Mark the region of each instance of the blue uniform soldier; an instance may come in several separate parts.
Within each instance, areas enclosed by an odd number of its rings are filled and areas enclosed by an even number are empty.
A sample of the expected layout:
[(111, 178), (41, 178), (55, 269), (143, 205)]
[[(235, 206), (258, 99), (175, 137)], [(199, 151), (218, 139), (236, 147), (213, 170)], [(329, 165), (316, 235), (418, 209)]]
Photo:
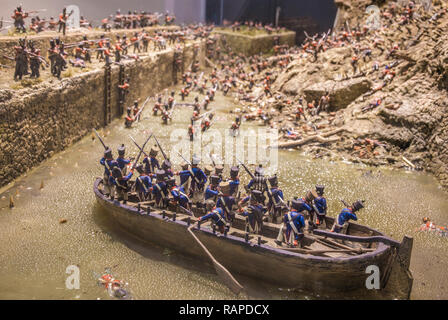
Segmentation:
[(154, 197), (155, 201), (155, 206), (159, 208), (166, 208), (166, 206), (168, 202), (168, 198), (169, 194), (166, 183), (165, 182), (165, 172), (162, 170), (157, 170), (156, 173), (156, 184), (153, 185), (152, 189), (152, 193)]
[(313, 190), (307, 192), (304, 198), (297, 199), (297, 202), (299, 206), (297, 210), (303, 213), (306, 219), (308, 219), (308, 223), (310, 230), (311, 230), (314, 225), (313, 221), (314, 211), (313, 207), (314, 199), (318, 196), (316, 192)]
[(118, 201), (122, 200), (125, 204), (128, 200), (129, 185), (128, 183), (132, 176), (133, 176), (133, 172), (131, 171), (128, 175), (124, 176), (118, 166), (117, 166), (112, 169), (113, 183), (115, 186)]
[(263, 220), (263, 216), (266, 211), (264, 207), (261, 203), (262, 199), (262, 195), (261, 191), (257, 190), (252, 190), (249, 201), (249, 204), (246, 209), (242, 213), (243, 216), (247, 217), (246, 226), (246, 232), (258, 234), (262, 234)]
[(222, 209), (220, 208), (216, 208), (212, 210), (207, 214), (201, 217), (199, 220), (201, 222), (211, 219), (216, 226), (217, 226), (219, 231), (223, 234), (226, 228), (227, 228), (228, 231), (229, 226), (224, 213)]
[(118, 156), (116, 160), (117, 163), (119, 168), (122, 170), (123, 175), (126, 175), (127, 171), (127, 167), (130, 163), (131, 161), (128, 159), (126, 159), (124, 158), (125, 154), (125, 147), (123, 143), (118, 149)]
[(249, 184), (246, 186), (246, 190), (257, 190), (261, 192), (261, 198), (259, 199), (263, 206), (265, 202), (265, 198), (264, 194), (267, 190), (268, 188), (267, 183), (267, 179), (264, 175), (264, 171), (261, 164), (255, 170), (254, 178), (250, 180)]
[(219, 193), (220, 191), (216, 205), (217, 208), (221, 208), (225, 214), (227, 221), (232, 222), (234, 217), (233, 208), (237, 203), (236, 204), (236, 200), (232, 195), (231, 197), (230, 190), (231, 190), (229, 182), (221, 182), (219, 185)]
[(156, 169), (160, 170), (160, 166), (158, 161), (156, 158), (156, 157), (158, 153), (157, 149), (153, 148), (152, 147), (149, 154), (149, 158), (147, 157), (144, 158), (143, 163), (145, 166), (145, 171), (147, 174), (154, 173), (155, 173)]
[(193, 156), (191, 173), (192, 179), (190, 192), (193, 204), (194, 202), (197, 208), (203, 208), (203, 198), (204, 188), (207, 181), (207, 177), (205, 174), (198, 166), (200, 162), (200, 158), (196, 156)]
[(326, 222), (325, 221), (325, 217), (327, 213), (327, 202), (325, 197), (323, 197), (325, 187), (322, 185), (316, 185), (316, 192), (318, 196), (314, 199), (314, 203), (313, 208), (316, 214), (316, 224), (317, 226), (321, 225)]
[[(181, 186), (177, 186), (174, 180), (174, 184), (171, 187), (170, 191), (172, 196), (172, 203), (176, 205), (179, 205), (188, 210), (192, 209), (191, 208), (189, 197), (187, 195), (185, 189)], [(171, 179), (169, 180), (173, 180), (175, 179)]]
[(140, 164), (136, 166), (136, 170), (138, 171), (139, 175), (136, 180), (135, 183), (135, 188), (137, 192), (139, 199), (140, 202), (146, 201), (150, 199), (151, 195), (152, 180), (151, 179), (145, 172), (142, 164)]
[(182, 169), (178, 174), (180, 178), (180, 186), (184, 188), (186, 190), (190, 190), (190, 179), (192, 176), (192, 174), (188, 168), (190, 166), (186, 163), (181, 166), (182, 168)]
[(293, 200), (291, 204), (291, 209), (283, 217), (283, 224), (276, 241), (275, 241), (278, 245), (282, 244), (283, 240), (286, 240), (287, 245), (292, 246), (298, 246), (300, 241), (304, 238), (303, 229), (306, 225), (305, 218), (301, 212), (303, 206), (303, 202), (297, 200)]
[(344, 208), (338, 216), (335, 222), (331, 231), (334, 232), (339, 233), (343, 230), (344, 224), (351, 220), (357, 221), (357, 219), (356, 212), (363, 208), (364, 208), (363, 202), (365, 202), (361, 200), (355, 201), (352, 205), (347, 208)]
[(272, 220), (272, 222), (276, 223), (277, 222), (277, 218), (280, 217), (281, 213), (281, 209), (284, 204), (284, 200), (283, 202), (284, 196), (282, 191), (278, 186), (278, 180), (276, 175), (274, 176), (269, 178), (268, 180), (271, 186), (270, 190), (268, 192), (269, 198), (268, 207), (268, 211), (270, 216)]
[(205, 199), (206, 203), (208, 202), (213, 203), (213, 205), (214, 207), (218, 198), (219, 193), (218, 189), (219, 181), (219, 177), (215, 175), (212, 175), (210, 178), (210, 183), (207, 187), (205, 193)]
[(235, 166), (230, 169), (230, 178), (228, 182), (229, 182), (230, 186), (230, 195), (234, 196), (238, 194), (239, 184), (240, 184), (239, 177), (239, 168)]
[(164, 170), (167, 177), (170, 178), (174, 177), (174, 172), (173, 174), (171, 162), (167, 159), (162, 162), (162, 167), (161, 165), (162, 170)]
[(100, 164), (104, 166), (105, 168), (103, 179), (104, 190), (104, 194), (107, 196), (111, 196), (113, 199), (114, 193), (114, 191), (112, 179), (112, 169), (117, 166), (118, 166), (117, 162), (113, 159), (112, 152), (111, 148), (107, 148), (104, 153), (104, 157), (100, 160)]

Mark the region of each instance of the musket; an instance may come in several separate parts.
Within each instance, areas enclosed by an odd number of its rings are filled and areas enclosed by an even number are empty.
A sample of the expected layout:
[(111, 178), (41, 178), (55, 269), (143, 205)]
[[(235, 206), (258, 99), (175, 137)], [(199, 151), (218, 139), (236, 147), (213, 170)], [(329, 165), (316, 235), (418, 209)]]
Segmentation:
[[(153, 133), (152, 132), (145, 142), (142, 147), (141, 149), (140, 147), (140, 152), (134, 163), (133, 168), (132, 166), (132, 170), (135, 169), (136, 165), (138, 164), (139, 158), (140, 158), (142, 153), (143, 153), (144, 148), (153, 135)], [(138, 146), (138, 145), (132, 137), (130, 136), (134, 143)]]
[(340, 199), (340, 201), (345, 205), (343, 206), (349, 207), (350, 205), (346, 203), (343, 199)]
[(250, 176), (253, 179), (255, 179), (255, 177), (250, 171), (245, 164), (240, 161), (240, 160), (236, 158), (237, 161), (242, 165), (245, 170)]
[(139, 116), (143, 110), (145, 106), (150, 99), (149, 95), (143, 104), (141, 108), (135, 116), (135, 119), (138, 119)]
[(15, 61), (15, 59), (11, 57), (4, 55), (2, 55), (3, 58), (13, 61)]
[(104, 142), (96, 130), (97, 129), (93, 129), (94, 133), (95, 133), (99, 140), (102, 144), (105, 150), (109, 149), (108, 148), (105, 144)]
[(154, 138), (163, 156), (165, 160), (169, 160), (168, 159), (160, 144), (157, 139), (155, 135), (154, 134)]
[(131, 136), (129, 136), (133, 142), (137, 147), (141, 152), (142, 150), (142, 152), (146, 157), (150, 157), (148, 155), (137, 143)]

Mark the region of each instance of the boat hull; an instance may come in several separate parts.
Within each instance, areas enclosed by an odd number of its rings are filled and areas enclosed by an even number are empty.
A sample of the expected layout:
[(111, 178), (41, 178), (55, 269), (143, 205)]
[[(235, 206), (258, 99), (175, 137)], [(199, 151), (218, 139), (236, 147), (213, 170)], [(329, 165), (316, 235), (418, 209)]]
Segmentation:
[[(230, 271), (236, 275), (241, 274), (273, 285), (280, 288), (301, 289), (323, 294), (359, 290), (366, 290), (366, 279), (370, 276), (366, 272), (367, 268), (373, 265), (378, 266), (380, 270), (385, 270), (388, 266), (392, 248), (384, 244), (379, 243), (376, 251), (345, 258), (336, 258), (307, 255), (283, 250), (262, 244), (258, 245), (255, 239), (248, 242), (240, 237), (229, 235), (225, 236), (214, 234), (212, 230), (202, 226), (201, 230), (193, 229), (198, 238), (202, 241), (217, 260)], [(188, 231), (188, 222), (169, 218), (155, 212), (148, 214), (133, 207), (106, 198), (98, 188), (101, 178), (95, 182), (94, 190), (98, 201), (110, 217), (128, 232), (147, 242), (156, 243), (180, 253), (210, 263), (210, 260)], [(395, 297), (401, 299), (409, 298), (409, 292)]]

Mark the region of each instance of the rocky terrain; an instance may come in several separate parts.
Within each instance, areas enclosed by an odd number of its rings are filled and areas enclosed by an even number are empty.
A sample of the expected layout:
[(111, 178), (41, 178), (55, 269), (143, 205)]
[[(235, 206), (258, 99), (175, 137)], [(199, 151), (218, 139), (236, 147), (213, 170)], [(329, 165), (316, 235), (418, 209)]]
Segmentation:
[[(443, 32), (448, 26), (447, 4), (435, 0), (431, 9), (427, 10), (417, 3), (413, 17), (407, 24), (400, 24), (402, 8), (394, 0), (380, 4), (382, 28), (371, 30), (364, 37), (349, 36), (349, 40), (341, 44), (335, 37), (324, 52), (319, 52), (317, 60), (304, 50), (295, 55), (292, 63), (276, 77), (271, 89), (281, 93), (270, 99), (275, 108), (268, 110), (272, 126), (293, 134), (284, 136), (278, 147), (285, 148), (299, 147), (317, 157), (326, 157), (337, 160), (345, 160), (373, 165), (388, 165), (418, 170), (423, 169), (435, 174), (443, 186), (448, 187), (448, 35)], [(377, 1), (346, 1), (338, 1), (340, 8), (339, 26), (350, 32), (350, 26), (364, 26), (367, 19), (365, 8)], [(314, 100), (316, 107), (321, 97), (327, 93), (330, 97), (329, 109), (316, 115), (305, 112), (308, 119), (294, 117), (301, 98), (303, 108), (308, 109), (306, 104)], [(355, 71), (351, 63), (353, 55), (359, 58)], [(371, 49), (370, 57), (364, 53)]]

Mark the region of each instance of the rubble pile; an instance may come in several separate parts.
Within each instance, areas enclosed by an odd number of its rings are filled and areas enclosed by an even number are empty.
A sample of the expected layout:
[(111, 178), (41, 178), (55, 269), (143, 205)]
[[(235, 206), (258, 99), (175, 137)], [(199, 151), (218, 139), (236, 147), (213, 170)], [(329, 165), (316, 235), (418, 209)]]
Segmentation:
[[(394, 1), (386, 1), (382, 4), (374, 1), (353, 1), (345, 0), (338, 4), (343, 11), (340, 15), (339, 29), (331, 34), (311, 36), (293, 56), (289, 65), (279, 73), (272, 85), (273, 92), (277, 92), (274, 97), (266, 95), (260, 105), (272, 106), (263, 108), (263, 113), (272, 121), (266, 122), (272, 127), (280, 129), (284, 134), (279, 143), (280, 148), (298, 148), (317, 157), (327, 157), (333, 160), (343, 160), (377, 166), (387, 165), (399, 168), (424, 169), (434, 173), (444, 186), (448, 185), (448, 35), (443, 32), (448, 26), (447, 4), (435, 0), (429, 9), (419, 2), (402, 5)], [(380, 7), (381, 28), (377, 29), (370, 28), (366, 7), (375, 3)]]

